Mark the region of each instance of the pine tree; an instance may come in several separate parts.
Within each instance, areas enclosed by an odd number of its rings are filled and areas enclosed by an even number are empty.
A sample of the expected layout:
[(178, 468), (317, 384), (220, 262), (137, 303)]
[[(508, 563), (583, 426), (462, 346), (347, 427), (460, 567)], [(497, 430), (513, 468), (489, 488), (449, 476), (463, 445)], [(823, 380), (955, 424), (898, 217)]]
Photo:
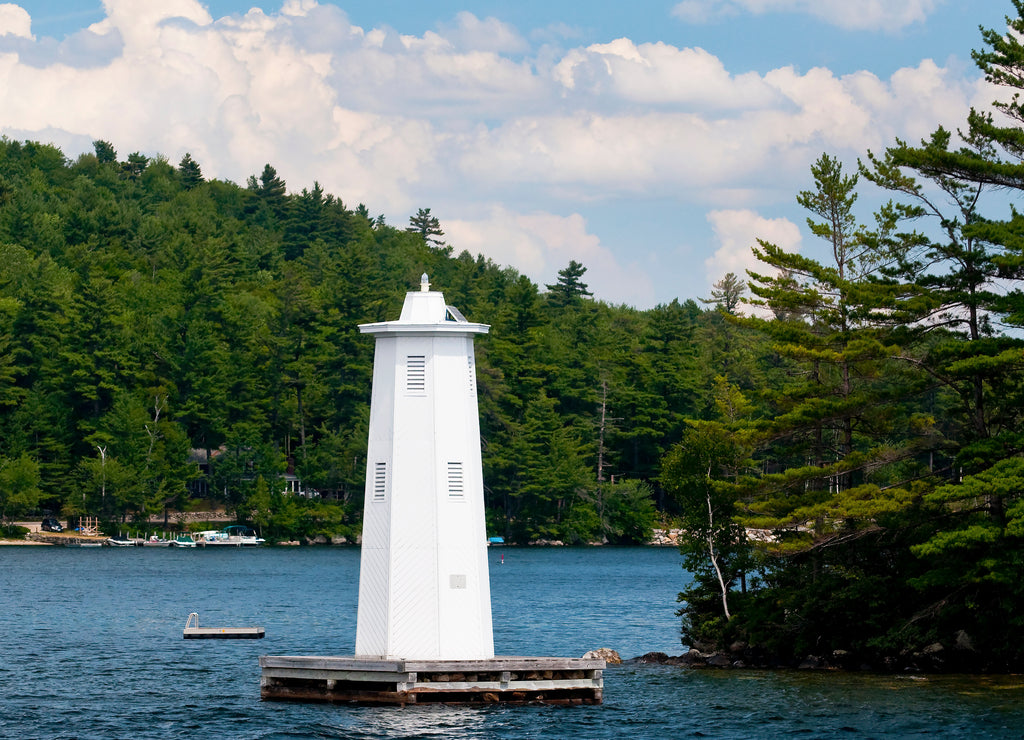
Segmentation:
[(134, 152), (128, 156), (126, 161), (120, 163), (119, 167), (121, 176), (126, 179), (133, 182), (139, 180), (149, 163), (149, 158), (138, 152)]
[(774, 350), (788, 362), (793, 379), (770, 396), (776, 414), (763, 433), (773, 441), (767, 455), (779, 473), (765, 476), (760, 500), (751, 503), (750, 512), (766, 517), (757, 524), (813, 524), (813, 536), (801, 546), (825, 543), (848, 525), (869, 522), (860, 515), (847, 519), (851, 499), (861, 501), (866, 514), (872, 501), (885, 509), (893, 496), (883, 495), (874, 479), (885, 460), (913, 458), (917, 451), (912, 439), (879, 438), (876, 434), (901, 413), (898, 401), (908, 391), (899, 384), (901, 373), (893, 358), (900, 352), (888, 325), (900, 286), (871, 280), (891, 260), (888, 240), (857, 225), (853, 215), (857, 177), (844, 175), (840, 163), (825, 154), (812, 167), (815, 189), (801, 192), (797, 200), (821, 220), (808, 217), (810, 230), (827, 243), (832, 260), (826, 264), (760, 240), (754, 254), (763, 262), (779, 271), (776, 275), (752, 273), (751, 291), (758, 297), (751, 303), (785, 311), (786, 320), (746, 319), (744, 324), (759, 328), (774, 340)]
[(440, 247), (444, 246), (444, 242), (439, 238), (444, 236), (444, 232), (441, 227), (438, 218), (431, 214), (431, 208), (419, 208), (416, 215), (410, 217), (409, 221), (409, 225), (406, 229), (407, 232), (416, 233), (420, 234), (425, 244), (434, 247)]
[(178, 166), (178, 172), (180, 181), (182, 185), (186, 190), (190, 190), (196, 187), (204, 181), (199, 164), (191, 157), (190, 153), (187, 152), (182, 158)]
[(712, 286), (711, 299), (699, 299), (706, 304), (713, 304), (726, 313), (732, 315), (736, 314), (744, 294), (747, 289), (745, 284), (733, 272), (729, 272)]
[(113, 146), (110, 142), (103, 140), (95, 140), (93, 143), (95, 154), (100, 164), (115, 164), (117, 161), (117, 153)]
[(583, 283), (581, 279), (588, 269), (576, 260), (571, 260), (567, 266), (558, 272), (558, 279), (555, 284), (545, 284), (548, 291), (548, 301), (551, 306), (562, 308), (579, 304), (583, 298), (593, 296), (586, 283)]

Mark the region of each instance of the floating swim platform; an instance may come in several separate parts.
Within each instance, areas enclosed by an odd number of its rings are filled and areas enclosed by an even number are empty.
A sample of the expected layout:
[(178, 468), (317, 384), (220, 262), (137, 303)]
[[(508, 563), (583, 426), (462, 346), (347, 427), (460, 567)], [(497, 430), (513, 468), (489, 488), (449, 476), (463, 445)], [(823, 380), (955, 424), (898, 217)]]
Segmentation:
[(266, 635), (263, 627), (206, 628), (199, 628), (198, 613), (193, 612), (189, 614), (183, 633), (183, 639), (262, 639)]

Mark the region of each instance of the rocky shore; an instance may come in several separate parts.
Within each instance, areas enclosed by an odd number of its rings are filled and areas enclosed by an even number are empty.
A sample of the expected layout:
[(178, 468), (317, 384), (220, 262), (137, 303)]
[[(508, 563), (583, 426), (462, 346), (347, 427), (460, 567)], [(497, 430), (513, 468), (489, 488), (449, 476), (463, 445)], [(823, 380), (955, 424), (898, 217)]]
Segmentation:
[[(645, 544), (651, 546), (661, 546), (678, 547), (682, 529), (653, 529), (650, 537)], [(537, 539), (526, 543), (530, 546), (545, 547), (562, 547), (567, 546), (565, 542), (561, 540)], [(585, 543), (590, 546), (602, 546), (609, 543), (596, 541)]]
[(648, 544), (655, 546), (667, 546), (678, 547), (679, 543), (679, 538), (682, 533), (682, 529), (654, 529)]
[(623, 661), (627, 664), (648, 664), (675, 665), (700, 669), (781, 669), (858, 671), (888, 673), (1003, 673), (1007, 669), (977, 651), (969, 635), (961, 629), (947, 643), (935, 642), (916, 652), (893, 656), (863, 656), (844, 650), (835, 650), (826, 655), (808, 655), (796, 660), (787, 660), (741, 642), (735, 643), (726, 650), (692, 648), (677, 657), (660, 652), (653, 652)]

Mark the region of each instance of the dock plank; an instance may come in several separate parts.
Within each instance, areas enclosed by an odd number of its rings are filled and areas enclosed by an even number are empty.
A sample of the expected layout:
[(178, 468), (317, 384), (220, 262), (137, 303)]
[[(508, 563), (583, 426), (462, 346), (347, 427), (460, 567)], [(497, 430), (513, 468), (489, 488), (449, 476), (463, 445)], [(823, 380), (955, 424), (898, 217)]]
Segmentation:
[(429, 702), (454, 703), (529, 703), (600, 704), (603, 697), (603, 672), (607, 664), (600, 659), (505, 656), (482, 660), (413, 660), (347, 656), (260, 656), (261, 676), (261, 699), (269, 700), (407, 704)]
[(186, 627), (183, 631), (183, 639), (262, 639), (266, 635), (263, 627), (214, 628)]

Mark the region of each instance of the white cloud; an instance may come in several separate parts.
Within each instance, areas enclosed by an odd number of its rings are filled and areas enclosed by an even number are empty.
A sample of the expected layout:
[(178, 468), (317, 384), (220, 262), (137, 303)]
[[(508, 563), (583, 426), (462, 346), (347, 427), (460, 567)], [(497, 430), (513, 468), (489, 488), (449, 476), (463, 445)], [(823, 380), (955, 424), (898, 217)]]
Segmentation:
[[(612, 204), (626, 211), (630, 199), (654, 197), (724, 213), (791, 201), (806, 180), (809, 164), (825, 151), (849, 158), (886, 147), (897, 136), (916, 141), (941, 123), (955, 130), (969, 107), (995, 98), (991, 89), (927, 60), (884, 79), (865, 71), (839, 77), (823, 67), (802, 73), (786, 66), (763, 74), (735, 74), (707, 50), (620, 39), (561, 51), (547, 45), (533, 52), (512, 27), (465, 13), (419, 37), (354, 26), (337, 6), (308, 0), (289, 0), (278, 14), (254, 10), (215, 20), (198, 0), (138, 4), (137, 0), (106, 0), (107, 18), (53, 48), (30, 38), (31, 22), (18, 6), (0, 5), (0, 28), (14, 28), (16, 53), (0, 53), (0, 134), (54, 141), (73, 157), (97, 137), (109, 140), (122, 152), (164, 153), (173, 163), (189, 150), (207, 175), (242, 182), (270, 161), (294, 191), (318, 181), (350, 205), (364, 202), (376, 213), (408, 213), (419, 206), (445, 204), (447, 213), (464, 220), (445, 227), (461, 231), (458, 247), (478, 250), (545, 283), (573, 257), (588, 266), (592, 287), (607, 299), (652, 304), (650, 280), (590, 231), (582, 216), (554, 216)], [(480, 203), (517, 203), (476, 218)]]
[[(821, 152), (840, 150), (857, 154), (889, 145), (896, 135), (913, 139), (927, 135), (939, 122), (954, 126), (962, 119), (978, 89), (972, 84), (957, 84), (930, 60), (915, 68), (900, 70), (887, 82), (867, 72), (838, 77), (820, 67), (800, 75), (791, 68), (777, 69), (754, 81), (723, 78), (717, 88), (720, 101), (740, 101), (742, 89), (758, 89), (749, 107), (727, 111), (710, 110), (707, 104), (692, 111), (663, 106), (604, 106), (598, 102), (593, 109), (559, 110), (544, 116), (519, 115), (491, 127), (480, 127), (461, 138), (457, 156), (465, 177), (492, 183), (544, 183), (569, 190), (575, 198), (588, 198), (588, 192), (649, 193), (669, 187), (704, 199), (717, 188), (760, 187), (766, 191), (804, 171)], [(586, 89), (579, 97), (600, 98)], [(592, 79), (587, 84), (596, 90), (601, 85)]]
[(480, 19), (470, 12), (463, 11), (457, 14), (454, 23), (441, 24), (440, 35), (455, 48), (463, 50), (481, 51), (497, 53), (520, 53), (528, 51), (529, 45), (515, 28), (495, 18)]
[(570, 50), (553, 69), (553, 77), (564, 89), (562, 94), (571, 95), (574, 91), (586, 97), (605, 96), (621, 101), (644, 103), (670, 103), (703, 108), (755, 108), (767, 105), (778, 99), (776, 92), (755, 73), (731, 76), (718, 58), (700, 48), (680, 49), (661, 42), (637, 45), (629, 39), (621, 38), (606, 44), (596, 44), (585, 48)]
[(691, 23), (708, 23), (744, 13), (759, 14), (788, 12), (809, 14), (827, 23), (850, 30), (896, 31), (915, 23), (923, 23), (931, 12), (935, 10), (940, 0), (700, 0), (682, 0), (671, 10), (674, 16)]
[(21, 38), (30, 39), (34, 38), (31, 32), (31, 18), (28, 12), (16, 4), (4, 3), (0, 5), (0, 37), (8, 35)]
[(588, 230), (584, 218), (578, 214), (562, 216), (546, 212), (517, 213), (499, 205), (493, 205), (479, 218), (471, 220), (445, 220), (446, 239), (458, 251), (467, 250), (472, 254), (482, 254), (500, 265), (511, 265), (542, 287), (556, 282), (558, 272), (572, 260), (577, 260), (588, 269), (583, 279), (594, 294), (609, 302), (636, 305), (653, 305), (653, 285), (647, 273), (634, 263), (623, 263)]
[(201, 26), (211, 23), (212, 19), (205, 7), (194, 0), (162, 0), (156, 3), (140, 3), (135, 0), (104, 0), (105, 19), (91, 26), (90, 30), (99, 35), (103, 35), (115, 29), (119, 32), (124, 42), (126, 55), (139, 54), (147, 56), (154, 51), (158, 51), (162, 35), (161, 30), (164, 23), (172, 20), (185, 21)]
[(761, 74), (732, 75), (716, 57), (701, 49), (682, 49), (661, 43), (636, 44), (628, 39), (569, 50), (547, 70), (479, 46), (474, 40), (495, 33), (494, 49), (520, 48), (522, 40), (502, 24), (461, 12), (450, 27), (417, 38), (352, 26), (339, 8), (306, 0), (291, 0), (278, 15), (258, 10), (214, 21), (197, 0), (170, 0), (138, 11), (134, 0), (106, 0), (107, 17), (90, 31), (122, 39), (122, 51), (103, 64), (29, 66), (10, 56), (0, 60), (6, 85), (0, 91), (3, 130), (52, 130), (109, 139), (125, 150), (148, 147), (174, 158), (191, 149), (209, 174), (241, 180), (270, 160), (298, 188), (318, 179), (351, 201), (372, 200), (383, 210), (404, 209), (430, 187), (497, 190), (523, 186), (585, 201), (672, 188), (706, 200), (721, 188), (755, 191), (784, 174), (802, 171), (822, 150), (879, 148), (899, 136), (924, 136), (940, 116), (959, 120), (977, 89), (955, 82), (932, 62), (898, 72), (886, 81), (864, 72), (840, 78), (821, 68), (800, 74), (788, 67)]
[(707, 213), (707, 220), (711, 225), (718, 248), (705, 262), (706, 275), (710, 294), (710, 286), (730, 272), (746, 282), (748, 269), (761, 274), (771, 274), (772, 269), (757, 260), (752, 251), (760, 238), (790, 252), (800, 252), (801, 236), (798, 226), (786, 218), (765, 218), (750, 209), (736, 210), (717, 210)]

